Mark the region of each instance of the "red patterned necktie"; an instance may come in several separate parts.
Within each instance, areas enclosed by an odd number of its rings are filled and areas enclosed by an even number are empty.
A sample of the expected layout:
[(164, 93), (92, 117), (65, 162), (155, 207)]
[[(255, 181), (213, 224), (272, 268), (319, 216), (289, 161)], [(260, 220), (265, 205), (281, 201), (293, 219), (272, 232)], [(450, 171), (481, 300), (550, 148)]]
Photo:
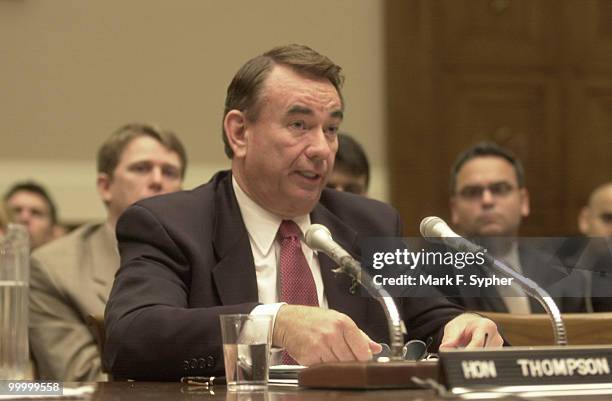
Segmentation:
[[(290, 304), (312, 306), (319, 306), (315, 282), (312, 273), (302, 250), (301, 241), (301, 232), (296, 223), (290, 220), (283, 220), (278, 231), (278, 239), (280, 243), (280, 256), (279, 260), (280, 272), (280, 301)], [(296, 364), (296, 362), (284, 351), (281, 360), (282, 364)]]
[(290, 220), (283, 220), (278, 231), (278, 238), (281, 246), (280, 251), (280, 279), (281, 287), (280, 301), (296, 305), (319, 306), (315, 282), (312, 273), (302, 250), (301, 241), (301, 232), (296, 223)]

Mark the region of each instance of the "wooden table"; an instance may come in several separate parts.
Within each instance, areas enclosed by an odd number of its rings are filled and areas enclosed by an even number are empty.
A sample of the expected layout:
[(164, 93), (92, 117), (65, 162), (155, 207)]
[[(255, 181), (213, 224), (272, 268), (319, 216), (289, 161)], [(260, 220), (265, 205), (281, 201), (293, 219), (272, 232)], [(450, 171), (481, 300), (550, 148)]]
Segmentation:
[[(439, 396), (432, 390), (386, 390), (364, 391), (341, 391), (306, 389), (302, 388), (270, 385), (267, 391), (257, 392), (228, 392), (225, 386), (216, 386), (210, 390), (203, 387), (185, 386), (178, 383), (144, 382), (109, 382), (107, 383), (98, 383), (92, 399), (98, 401), (204, 401), (316, 401), (360, 401), (364, 400), (409, 401), (449, 400)], [(533, 398), (534, 399), (553, 401), (570, 400), (612, 400), (612, 395), (602, 396), (584, 396)], [(519, 398), (505, 397), (497, 400), (515, 400)], [(66, 386), (73, 386), (75, 383), (67, 383)]]

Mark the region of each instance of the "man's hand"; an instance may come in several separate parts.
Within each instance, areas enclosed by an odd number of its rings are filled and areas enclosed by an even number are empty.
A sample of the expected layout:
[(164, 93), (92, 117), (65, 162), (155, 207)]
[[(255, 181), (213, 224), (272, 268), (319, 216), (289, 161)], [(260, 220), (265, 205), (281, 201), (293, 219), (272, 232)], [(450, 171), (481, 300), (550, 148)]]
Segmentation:
[(440, 350), (462, 347), (468, 348), (489, 347), (499, 347), (503, 345), (503, 340), (498, 331), (495, 323), (489, 319), (483, 317), (472, 313), (465, 313), (460, 315), (448, 322), (444, 329), (444, 335), (440, 346)]
[(373, 341), (347, 316), (334, 310), (328, 310), (315, 307), (292, 305), (283, 305), (279, 310), (276, 316), (273, 335), (273, 345), (284, 348), (299, 364), (307, 366), (322, 362), (345, 361), (365, 361), (370, 359), (372, 355), (381, 352), (381, 345)]

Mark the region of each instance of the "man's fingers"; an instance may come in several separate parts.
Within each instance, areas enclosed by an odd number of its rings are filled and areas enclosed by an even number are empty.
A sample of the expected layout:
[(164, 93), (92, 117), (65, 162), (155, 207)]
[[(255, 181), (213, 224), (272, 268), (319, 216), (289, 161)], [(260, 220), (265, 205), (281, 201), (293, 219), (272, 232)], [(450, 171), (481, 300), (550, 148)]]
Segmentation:
[(503, 345), (503, 338), (496, 332), (492, 333), (484, 329), (480, 329), (475, 332), (471, 340), (465, 348), (474, 348), (487, 347), (485, 348), (494, 347), (499, 347)]
[(374, 343), (366, 334), (362, 332), (348, 316), (332, 310), (323, 310), (318, 308), (293, 305), (286, 305), (280, 308), (276, 318), (275, 333), (275, 345), (281, 344), (300, 364), (309, 365), (322, 362), (347, 361), (359, 360), (364, 361), (371, 359), (373, 351), (380, 352), (380, 346)]
[(465, 347), (470, 349), (484, 347), (498, 347), (503, 345), (503, 340), (499, 334), (495, 323), (489, 319), (484, 318), (478, 315), (470, 313), (466, 313), (455, 318), (446, 325), (444, 335), (439, 349), (442, 350), (460, 347)]
[(330, 344), (332, 353), (333, 353), (338, 361), (351, 361), (356, 359), (354, 354), (353, 347), (357, 347), (360, 345), (356, 344), (353, 344), (353, 340), (356, 343), (359, 341), (353, 337), (355, 336), (351, 336), (349, 332), (344, 332), (339, 335), (337, 340)]
[(467, 349), (479, 348), (484, 347), (485, 343), (485, 339), (489, 338), (488, 337), (488, 333), (486, 331), (482, 330), (476, 330), (472, 335), (471, 339), (469, 342), (465, 347)]
[(459, 341), (456, 340), (458, 339), (444, 339), (442, 343), (440, 344), (439, 349), (442, 350), (453, 349), (458, 347)]
[(496, 332), (495, 334), (489, 336), (486, 343), (485, 347), (489, 348), (490, 347), (502, 347), (504, 342), (504, 341), (500, 334)]
[(328, 347), (325, 347), (320, 353), (320, 362), (326, 363), (327, 362), (336, 362), (339, 360), (332, 349)]
[(383, 349), (383, 346), (380, 344), (370, 339), (369, 342), (369, 347), (371, 354), (375, 355), (380, 353)]
[(344, 337), (346, 342), (350, 348), (352, 355), (352, 360), (364, 361), (368, 360), (372, 358), (372, 351), (370, 347), (370, 343), (373, 342), (366, 334), (355, 326), (355, 327), (344, 332)]
[(443, 350), (456, 348), (462, 345), (463, 339), (463, 330), (464, 328), (454, 324), (450, 324), (445, 327), (444, 334), (439, 349)]
[(316, 344), (312, 344), (309, 346), (300, 348), (303, 352), (299, 355), (290, 355), (301, 365), (305, 366), (309, 366), (323, 362), (334, 362), (338, 360), (332, 351), (331, 348), (325, 345), (321, 342)]

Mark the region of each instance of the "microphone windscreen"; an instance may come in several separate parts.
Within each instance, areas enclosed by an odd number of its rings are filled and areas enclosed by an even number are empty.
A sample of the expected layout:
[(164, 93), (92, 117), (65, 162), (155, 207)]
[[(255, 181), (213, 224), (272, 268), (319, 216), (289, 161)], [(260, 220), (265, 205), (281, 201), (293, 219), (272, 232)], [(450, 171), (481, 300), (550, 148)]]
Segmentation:
[(436, 216), (430, 216), (423, 219), (420, 224), (420, 231), (422, 236), (432, 238), (441, 236), (441, 231), (435, 228), (441, 224), (446, 225), (444, 221), (440, 218)]
[(311, 249), (318, 250), (324, 250), (326, 244), (330, 242), (332, 239), (330, 231), (324, 225), (318, 224), (312, 224), (308, 229), (305, 234), (305, 242)]

